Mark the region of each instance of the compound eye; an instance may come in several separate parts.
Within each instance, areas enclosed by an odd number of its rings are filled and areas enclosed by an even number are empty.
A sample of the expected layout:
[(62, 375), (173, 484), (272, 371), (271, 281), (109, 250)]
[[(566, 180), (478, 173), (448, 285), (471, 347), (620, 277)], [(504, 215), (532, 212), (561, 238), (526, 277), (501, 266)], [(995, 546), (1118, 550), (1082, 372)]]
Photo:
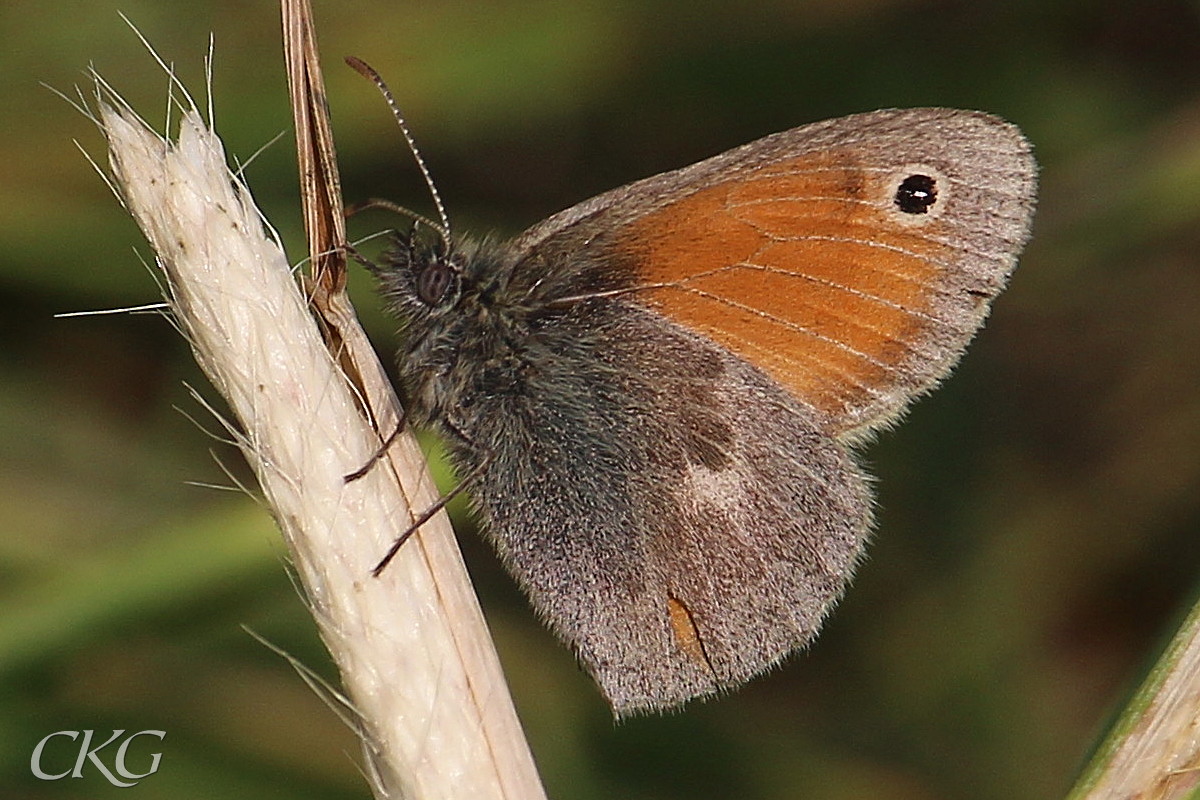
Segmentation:
[(439, 305), (444, 298), (454, 279), (454, 270), (441, 259), (434, 259), (420, 271), (417, 277), (416, 284), (417, 293), (420, 300), (431, 307)]

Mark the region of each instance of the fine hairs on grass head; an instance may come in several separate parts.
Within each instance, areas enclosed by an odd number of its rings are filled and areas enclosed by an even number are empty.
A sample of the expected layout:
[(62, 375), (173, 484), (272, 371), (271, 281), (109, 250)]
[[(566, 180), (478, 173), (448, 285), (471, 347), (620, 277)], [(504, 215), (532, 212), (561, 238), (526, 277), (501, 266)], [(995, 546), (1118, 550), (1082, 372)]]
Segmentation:
[(207, 122), (176, 80), (170, 104), (180, 132), (173, 141), (156, 133), (96, 74), (96, 109), (86, 111), (108, 139), (110, 184), (152, 245), (171, 320), (190, 343), (196, 358), (237, 419), (227, 424), (253, 469), (282, 532), (309, 607), (343, 678), (342, 702), (363, 740), (368, 774), (378, 797), (539, 797), (541, 789), (452, 536), (444, 520), (431, 520), (378, 578), (370, 571), (406, 523), (410, 504), (425, 508), (437, 497), (414, 443), (402, 436), (376, 466), (356, 481), (345, 481), (378, 451), (381, 431), (395, 426), (398, 412), (389, 385), (344, 297), (326, 297), (325, 326), (338, 330), (337, 353), (332, 353), (314, 317), (318, 311), (296, 282), (292, 269), (241, 177), (229, 171), (221, 142), (212, 131), (211, 98)]

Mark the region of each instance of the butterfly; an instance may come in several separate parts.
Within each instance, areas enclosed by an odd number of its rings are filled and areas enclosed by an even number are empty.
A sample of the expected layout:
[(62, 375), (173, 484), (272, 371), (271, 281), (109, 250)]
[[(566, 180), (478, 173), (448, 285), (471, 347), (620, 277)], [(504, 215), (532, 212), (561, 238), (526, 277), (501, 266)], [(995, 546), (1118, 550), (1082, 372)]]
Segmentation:
[(446, 219), (401, 233), (375, 270), (386, 304), (402, 323), (399, 378), (409, 421), (439, 430), (470, 489), (486, 534), (542, 619), (576, 654), (619, 716), (666, 709), (738, 686), (811, 642), (851, 578), (873, 523), (869, 481), (855, 461), (853, 446), (897, 417), (952, 370), (1002, 290), (1030, 233), (1037, 173), (1030, 145), (1015, 126), (983, 113), (923, 107), (858, 114), (780, 132), (684, 168), (631, 183), (560, 212), (509, 241), (453, 238)]

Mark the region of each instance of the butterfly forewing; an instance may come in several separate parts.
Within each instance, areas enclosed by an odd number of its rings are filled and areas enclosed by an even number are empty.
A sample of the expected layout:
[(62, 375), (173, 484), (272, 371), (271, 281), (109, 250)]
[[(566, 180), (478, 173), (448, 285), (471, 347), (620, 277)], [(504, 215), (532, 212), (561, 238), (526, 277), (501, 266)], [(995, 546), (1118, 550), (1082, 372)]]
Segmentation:
[[(621, 285), (632, 299), (709, 338), (763, 369), (818, 413), (833, 434), (858, 432), (893, 417), (913, 398), (945, 375), (986, 316), (990, 300), (1002, 289), (1027, 235), (1033, 208), (1034, 168), (1029, 146), (1014, 127), (985, 114), (938, 109), (873, 112), (803, 127), (767, 138), (693, 166), (624, 187), (552, 218), (524, 237), (534, 251), (556, 250), (602, 273), (592, 282), (599, 288)], [(931, 194), (905, 195), (906, 180), (915, 176)], [(589, 253), (605, 254), (592, 263)]]

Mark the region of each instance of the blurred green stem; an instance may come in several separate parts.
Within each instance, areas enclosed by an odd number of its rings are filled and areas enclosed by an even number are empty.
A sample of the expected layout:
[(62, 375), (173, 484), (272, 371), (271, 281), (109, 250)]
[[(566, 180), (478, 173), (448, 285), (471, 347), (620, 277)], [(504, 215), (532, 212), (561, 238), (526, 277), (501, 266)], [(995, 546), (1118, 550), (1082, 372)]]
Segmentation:
[(1070, 794), (1068, 800), (1122, 800), (1129, 799), (1177, 800), (1200, 797), (1200, 605), (1198, 601), (1127, 706)]

